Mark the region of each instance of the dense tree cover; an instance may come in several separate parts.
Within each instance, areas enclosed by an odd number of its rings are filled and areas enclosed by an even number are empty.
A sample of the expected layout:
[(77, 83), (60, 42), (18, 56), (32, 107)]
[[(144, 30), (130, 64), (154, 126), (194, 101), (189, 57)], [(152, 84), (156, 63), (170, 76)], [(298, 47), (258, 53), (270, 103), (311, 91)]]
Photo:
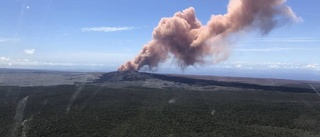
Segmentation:
[(21, 136), (23, 132), (29, 137), (44, 136), (52, 137), (63, 136), (67, 137), (74, 136), (172, 136), (253, 136), (263, 136), (267, 137), (274, 136), (320, 136), (320, 108), (319, 103), (320, 99), (314, 98), (317, 94), (305, 93), (275, 92), (267, 91), (198, 91), (178, 89), (173, 88), (169, 89), (156, 89), (139, 87), (121, 88), (113, 88), (85, 85), (37, 87), (0, 87), (0, 136), (10, 136), (12, 129), (17, 103), (26, 96), (28, 96), (27, 104), (24, 113), (23, 121), (20, 126), (17, 135)]

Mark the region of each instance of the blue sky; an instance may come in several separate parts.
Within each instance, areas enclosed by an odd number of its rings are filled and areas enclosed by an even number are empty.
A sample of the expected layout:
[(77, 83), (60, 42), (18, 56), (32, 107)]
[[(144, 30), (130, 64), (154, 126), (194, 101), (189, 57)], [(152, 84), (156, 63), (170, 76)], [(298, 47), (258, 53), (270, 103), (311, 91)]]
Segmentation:
[[(63, 70), (113, 71), (120, 65), (126, 61), (131, 60), (152, 37), (152, 31), (162, 17), (170, 17), (175, 13), (191, 6), (195, 8), (197, 17), (205, 25), (212, 14), (225, 14), (228, 1), (206, 0), (197, 1), (193, 0), (186, 1), (182, 0), (169, 1), (157, 0), (140, 0), (136, 1), (128, 0), (99, 0), (91, 1), (61, 0), (0, 0), (0, 68), (54, 69)], [(229, 59), (218, 64), (209, 64), (201, 66), (189, 67), (182, 72), (179, 68), (174, 65), (174, 61), (169, 61), (161, 65), (158, 70), (162, 73), (181, 73), (219, 75), (266, 77), (298, 79), (313, 79), (320, 80), (320, 16), (319, 1), (315, 0), (306, 2), (294, 0), (288, 0), (287, 3), (303, 21), (276, 29), (266, 36), (261, 36), (254, 32), (242, 37), (233, 45)], [(289, 72), (295, 74), (309, 75), (309, 78), (298, 78), (302, 75), (292, 76), (289, 73), (281, 77), (277, 72)]]

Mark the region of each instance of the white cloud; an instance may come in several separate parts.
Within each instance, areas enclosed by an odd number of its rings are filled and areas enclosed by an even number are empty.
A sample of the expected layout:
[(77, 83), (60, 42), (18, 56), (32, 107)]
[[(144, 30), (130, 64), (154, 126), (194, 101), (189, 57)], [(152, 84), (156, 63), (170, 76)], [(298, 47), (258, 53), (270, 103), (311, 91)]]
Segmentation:
[(320, 70), (320, 65), (315, 63), (313, 64), (308, 64), (303, 66), (303, 68), (316, 70)]
[(15, 42), (21, 40), (17, 38), (2, 38), (4, 37), (0, 38), (0, 42)]
[(122, 31), (126, 31), (134, 29), (134, 27), (87, 27), (80, 29), (85, 32), (111, 32)]
[(320, 50), (320, 48), (239, 48), (234, 50), (239, 51), (254, 52), (265, 52), (280, 51), (285, 51), (294, 50), (303, 51), (301, 50), (306, 51), (311, 51)]
[(24, 53), (28, 55), (33, 55), (35, 53), (35, 49), (26, 49), (25, 48)]
[(8, 40), (9, 39), (1, 38), (0, 37), (0, 42), (7, 42)]
[(2, 57), (0, 57), (0, 62), (6, 62), (10, 61), (10, 58)]
[(274, 64), (275, 65), (271, 65), (268, 67), (275, 69), (281, 68), (279, 66)]
[(135, 54), (133, 53), (119, 53), (101, 52), (87, 52), (79, 51), (77, 52), (61, 52), (45, 53), (46, 56), (41, 59), (46, 60), (62, 60), (79, 64), (80, 63), (89, 63), (102, 64), (100, 63), (107, 64), (115, 64), (122, 65), (119, 63), (127, 62), (125, 61), (129, 60), (135, 56)]
[(307, 68), (316, 68), (316, 65), (310, 64), (305, 66)]
[(11, 66), (15, 65), (13, 66), (72, 66), (75, 64), (71, 63), (62, 63), (48, 62), (44, 62), (32, 61), (28, 59), (14, 59), (6, 57), (0, 57), (0, 66), (4, 66), (6, 65)]
[(290, 38), (257, 38), (249, 40), (248, 42), (273, 42), (271, 43), (278, 42), (283, 42), (290, 43), (294, 42), (292, 43), (303, 42), (319, 42), (320, 40), (320, 38), (314, 37), (294, 37)]
[(72, 67), (76, 68), (83, 67), (107, 67), (114, 66), (113, 64), (107, 63), (103, 63), (87, 62), (67, 62), (69, 61), (63, 62), (44, 61), (41, 61), (31, 60), (24, 58), (17, 58), (1, 57), (0, 55), (0, 68), (3, 67), (11, 67), (24, 68), (28, 68), (32, 67), (32, 68), (51, 67), (63, 67), (61, 68), (68, 67)]
[(306, 64), (308, 63), (302, 64), (295, 63), (277, 62), (228, 62), (221, 64), (217, 64), (211, 67), (222, 68), (228, 68), (245, 69), (249, 69), (268, 70), (277, 70), (281, 69), (290, 70), (308, 70), (319, 71), (320, 69), (320, 64), (315, 63), (311, 64)]

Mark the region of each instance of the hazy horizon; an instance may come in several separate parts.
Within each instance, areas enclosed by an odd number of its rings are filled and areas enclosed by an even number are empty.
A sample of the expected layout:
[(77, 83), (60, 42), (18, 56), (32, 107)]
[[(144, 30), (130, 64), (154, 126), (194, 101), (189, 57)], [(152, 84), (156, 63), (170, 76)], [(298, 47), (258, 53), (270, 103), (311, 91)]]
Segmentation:
[[(214, 73), (211, 72), (213, 71), (207, 70), (198, 71), (195, 69), (191, 71), (186, 72), (177, 70), (155, 71), (138, 71), (141, 72), (155, 73), (162, 74), (170, 74), (191, 75), (197, 75), (210, 76), (235, 77), (252, 78), (273, 79), (280, 79), (293, 80), (314, 81), (320, 81), (320, 74), (315, 71), (314, 72), (310, 71), (308, 72), (301, 70), (282, 71), (280, 70), (276, 71), (256, 70), (243, 70), (237, 69), (239, 70), (225, 69), (216, 69)], [(118, 70), (107, 70), (102, 68), (100, 69), (72, 69), (74, 68), (66, 69), (61, 69), (39, 68), (0, 68), (0, 70), (3, 69), (11, 70), (16, 71), (14, 70), (29, 71), (49, 71), (70, 72), (90, 73), (95, 72), (98, 73), (105, 73), (117, 71)]]

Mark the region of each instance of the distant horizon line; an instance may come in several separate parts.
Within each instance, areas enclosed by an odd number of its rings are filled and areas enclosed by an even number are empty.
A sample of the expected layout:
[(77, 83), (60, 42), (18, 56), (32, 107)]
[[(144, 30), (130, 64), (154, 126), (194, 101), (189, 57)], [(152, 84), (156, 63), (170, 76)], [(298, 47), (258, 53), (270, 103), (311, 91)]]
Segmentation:
[[(137, 71), (140, 72), (150, 73), (159, 74), (178, 75), (193, 76), (206, 76), (221, 77), (240, 78), (244, 78), (263, 79), (272, 79), (285, 80), (304, 81), (320, 82), (320, 75), (319, 73), (319, 78), (314, 77), (310, 78), (311, 77), (303, 78), (297, 78), (300, 76), (298, 76), (294, 78), (286, 77), (278, 75), (271, 76), (267, 77), (262, 75), (253, 75), (257, 73), (258, 72), (252, 72), (252, 74), (247, 73), (243, 74), (235, 72), (231, 73), (225, 73), (229, 71), (225, 70), (221, 70), (216, 72), (223, 72), (221, 73), (210, 73), (206, 72), (196, 73), (189, 72), (189, 73), (182, 72), (168, 71), (141, 71)], [(64, 68), (59, 69), (41, 68), (4, 68), (0, 67), (0, 73), (1, 75), (1, 70), (7, 70), (31, 72), (33, 71), (52, 72), (71, 73), (102, 73), (117, 72), (117, 70), (112, 71), (112, 70), (86, 69), (62, 69)], [(306, 75), (304, 74), (299, 74), (302, 75), (306, 77)], [(314, 75), (310, 74), (308, 74), (312, 76)], [(263, 73), (258, 73), (261, 74)]]

